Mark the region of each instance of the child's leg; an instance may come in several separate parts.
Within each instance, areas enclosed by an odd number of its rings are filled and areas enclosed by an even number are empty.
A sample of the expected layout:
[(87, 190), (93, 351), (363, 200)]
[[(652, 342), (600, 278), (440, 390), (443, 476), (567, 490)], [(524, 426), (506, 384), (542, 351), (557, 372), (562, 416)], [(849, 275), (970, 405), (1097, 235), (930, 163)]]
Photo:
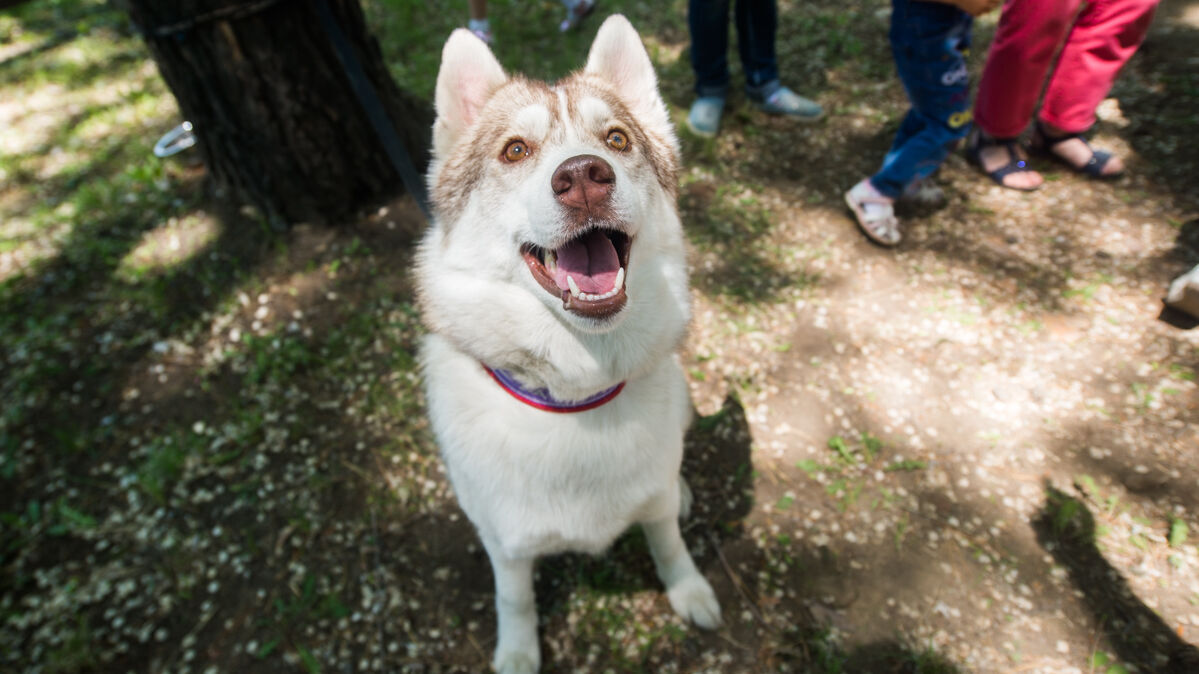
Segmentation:
[(729, 27), (729, 0), (690, 0), (688, 10), (688, 20), (691, 37), (691, 60), (696, 79), (695, 90), (698, 97), (723, 97), (728, 93), (729, 75), (727, 55)]
[(1070, 30), (1082, 0), (1008, 0), (1004, 5), (995, 37), (991, 45), (980, 81), (976, 102), (976, 122), (983, 132), (997, 138), (1011, 138), (1020, 135), (1029, 123), (1054, 58)]
[(1091, 0), (1080, 14), (1064, 46), (1057, 66), (1046, 91), (1039, 119), (1067, 133), (1080, 133), (1090, 128), (1095, 120), (1095, 110), (1110, 90), (1119, 71), (1135, 52), (1145, 37), (1159, 0)]
[(909, 109), (904, 118), (883, 161), (884, 166), (894, 161), (897, 156), (907, 142), (925, 129), (926, 123), (922, 116), (913, 109)]
[(734, 7), (735, 23), (737, 34), (737, 44), (746, 80), (747, 89), (755, 90), (765, 85), (779, 80), (775, 43), (778, 21), (777, 0), (737, 0)]
[(487, 0), (468, 0), (469, 12), (469, 16), (468, 29), (486, 43), (491, 44), (493, 40), (487, 12)]
[(969, 46), (971, 22), (970, 16), (951, 6), (938, 3), (908, 2), (897, 0), (894, 4), (892, 20), (892, 47), (897, 68), (912, 105), (899, 134), (880, 171), (871, 177), (871, 184), (882, 194), (896, 199), (910, 182), (930, 176), (940, 165), (956, 142), (964, 138), (969, 129), (970, 113), (968, 73), (963, 52)]

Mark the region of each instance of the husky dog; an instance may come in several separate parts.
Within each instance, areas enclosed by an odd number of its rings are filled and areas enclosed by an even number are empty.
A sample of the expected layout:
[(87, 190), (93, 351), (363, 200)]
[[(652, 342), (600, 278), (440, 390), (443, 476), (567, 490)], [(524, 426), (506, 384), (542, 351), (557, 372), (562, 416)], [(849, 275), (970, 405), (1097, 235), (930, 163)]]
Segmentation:
[(722, 622), (717, 598), (685, 548), (677, 520), (691, 498), (680, 476), (684, 432), (692, 415), (686, 383), (674, 354), (683, 339), (690, 314), (684, 242), (676, 206), (679, 148), (651, 63), (635, 29), (618, 14), (602, 24), (584, 69), (553, 85), (507, 76), (484, 43), (461, 28), (445, 44), (436, 89), (433, 159), (429, 175), (435, 218), (420, 246), (417, 274), (421, 312), (429, 332), (420, 351), (430, 417), (458, 501), (477, 529), (494, 570), (499, 637), (492, 665), (501, 673), (534, 672), (540, 665), (533, 583), (535, 558), (568, 550), (599, 554), (633, 523), (641, 525), (673, 609), (701, 627), (714, 628)]

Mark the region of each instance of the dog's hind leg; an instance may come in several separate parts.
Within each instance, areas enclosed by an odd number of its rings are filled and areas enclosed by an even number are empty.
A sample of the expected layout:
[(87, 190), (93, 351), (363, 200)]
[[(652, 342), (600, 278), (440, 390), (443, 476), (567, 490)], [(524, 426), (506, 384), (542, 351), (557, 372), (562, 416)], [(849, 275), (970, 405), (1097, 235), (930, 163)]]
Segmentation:
[(713, 629), (721, 625), (721, 613), (719, 603), (711, 586), (695, 566), (681, 536), (678, 518), (673, 515), (665, 518), (641, 523), (651, 551), (659, 577), (665, 585), (671, 605), (678, 614), (703, 628)]
[(533, 581), (534, 558), (514, 559), (506, 556), (498, 544), (484, 541), (491, 563), (495, 579), (498, 640), (492, 664), (498, 674), (535, 674), (541, 665), (537, 631), (537, 621)]

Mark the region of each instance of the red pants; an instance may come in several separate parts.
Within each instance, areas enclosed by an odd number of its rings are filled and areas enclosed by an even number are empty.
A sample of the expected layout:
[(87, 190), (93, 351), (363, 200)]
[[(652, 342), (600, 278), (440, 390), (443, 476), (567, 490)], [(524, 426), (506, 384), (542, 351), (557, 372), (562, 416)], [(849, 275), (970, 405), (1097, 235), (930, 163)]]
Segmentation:
[[(1070, 134), (1082, 132), (1094, 125), (1096, 108), (1110, 90), (1118, 72), (1135, 52), (1145, 37), (1158, 0), (1091, 0), (1079, 11), (1082, 0), (1006, 0), (980, 81), (975, 106), (975, 124), (992, 137), (1007, 138), (1020, 135), (1031, 119), (1047, 75), (1049, 79), (1039, 117), (1044, 122)], [(1050, 68), (1060, 47), (1060, 57), (1050, 76)]]

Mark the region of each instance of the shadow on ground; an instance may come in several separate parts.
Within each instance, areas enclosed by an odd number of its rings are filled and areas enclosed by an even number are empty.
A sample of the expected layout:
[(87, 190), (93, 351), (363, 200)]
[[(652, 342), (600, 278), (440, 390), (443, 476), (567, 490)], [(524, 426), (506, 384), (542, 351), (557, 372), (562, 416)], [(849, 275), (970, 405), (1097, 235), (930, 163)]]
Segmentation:
[[(1, 663), (41, 662), (74, 671), (182, 669), (188, 653), (227, 671), (294, 671), (313, 662), (352, 666), (375, 657), (394, 670), (476, 672), (484, 668), (495, 640), (490, 571), (473, 531), (448, 496), (428, 437), (411, 361), (416, 331), (405, 272), (418, 223), (389, 223), (275, 233), (230, 207), (212, 206), (221, 233), (181, 266), (136, 285), (117, 278), (118, 264), (174, 210), (174, 197), (196, 206), (198, 180), (185, 179), (159, 196), (103, 199), (67, 234), (58, 255), (2, 289), (0, 332), (23, 347), (6, 354), (4, 422), (0, 445), (5, 454), (3, 565), (7, 586)], [(718, 412), (698, 419), (688, 434), (683, 470), (698, 499), (683, 534), (723, 603), (728, 627), (714, 634), (674, 625), (642, 538), (630, 532), (601, 558), (567, 555), (543, 561), (537, 583), (545, 653), (550, 663), (650, 672), (667, 662), (693, 666), (715, 645), (736, 655), (727, 671), (954, 672), (956, 665), (899, 637), (846, 650), (837, 639), (836, 610), (823, 595), (848, 596), (846, 562), (825, 546), (746, 524), (764, 490), (746, 411), (734, 396)], [(845, 135), (843, 126), (798, 130), (741, 106), (730, 117), (731, 148), (693, 147), (721, 184), (768, 185), (826, 205), (887, 146), (890, 123)], [(1122, 659), (1146, 669), (1193, 666), (1194, 651), (1133, 595), (1095, 545), (1087, 505), (1050, 489), (1043, 515), (1033, 523), (1043, 545), (1067, 571)], [(683, 189), (682, 206), (698, 245), (728, 244), (726, 266), (695, 276), (701, 293), (766, 303), (799, 282), (767, 257), (773, 205), (742, 203), (705, 183)], [(795, 87), (813, 95), (837, 90), (825, 73), (866, 54), (854, 79), (889, 80), (881, 45), (844, 33), (860, 18), (881, 38), (880, 22), (831, 1), (795, 9), (785, 25), (798, 36), (783, 46), (789, 62), (805, 61)], [(1010, 265), (1002, 274), (1043, 288), (1044, 306), (1053, 311), (1068, 274), (1054, 265), (1013, 262), (1004, 251), (947, 246), (933, 249), (983, 270)], [(1144, 101), (1131, 106), (1140, 128), (1168, 98), (1194, 96), (1181, 59)], [(66, 195), (111, 173), (113, 155), (98, 153), (93, 162), (55, 175), (47, 188)], [(988, 513), (930, 486), (918, 494), (930, 521)], [(211, 330), (221, 347), (241, 354), (214, 365), (172, 351), (160, 358), (155, 347), (172, 341), (203, 348)], [(876, 583), (937, 582), (928, 554), (882, 570)], [(1194, 221), (1180, 228), (1180, 249), (1139, 269), (1195, 258)], [(1132, 138), (1186, 138), (1194, 120), (1171, 117), (1170, 125)], [(1166, 492), (1193, 506), (1194, 493), (1145, 482), (1129, 488), (1155, 498)], [(837, 106), (886, 97), (895, 109), (893, 89), (854, 89)], [(250, 328), (262, 306), (286, 317), (261, 335)], [(1157, 155), (1145, 149), (1146, 161), (1195, 166), (1182, 152)], [(826, 166), (828, 144), (833, 144), (861, 164)], [(834, 358), (830, 341), (812, 348), (796, 339), (796, 351)], [(835, 492), (804, 483), (830, 514)], [(136, 367), (165, 362), (173, 382), (159, 387), (159, 373)], [(296, 311), (313, 334), (289, 333), (286, 323)], [(1181, 195), (1191, 181), (1164, 174), (1163, 184)], [(686, 105), (685, 86), (675, 81), (671, 101)], [(26, 66), (18, 61), (0, 68), (0, 81)], [(1035, 559), (1011, 537), (1012, 558)], [(248, 295), (243, 309), (224, 309), (241, 291)], [(877, 431), (887, 423), (879, 417), (858, 425)], [(36, 632), (45, 651), (24, 650)], [(1078, 253), (1077, 247), (1057, 246), (1062, 260)], [(1127, 476), (1128, 466), (1107, 466), (1114, 477)], [(129, 388), (141, 389), (140, 399), (122, 399)], [(384, 481), (389, 471), (403, 476), (399, 485)]]
[[(571, 671), (581, 662), (594, 671), (655, 672), (668, 665), (686, 672), (704, 666), (703, 653), (734, 644), (735, 660), (721, 662), (722, 671), (757, 672), (777, 671), (951, 674), (960, 670), (935, 652), (898, 641), (882, 641), (847, 650), (841, 647), (830, 626), (806, 607), (815, 596), (826, 590), (813, 582), (834, 582), (839, 562), (825, 549), (806, 550), (790, 560), (791, 572), (765, 581), (759, 571), (768, 565), (773, 552), (756, 544), (743, 524), (753, 507), (752, 439), (741, 403), (731, 395), (717, 413), (697, 418), (687, 435), (683, 473), (696, 496), (691, 515), (684, 523), (684, 537), (697, 562), (718, 593), (726, 625), (714, 633), (677, 623), (657, 577), (643, 537), (637, 529), (623, 535), (603, 556), (561, 555), (540, 559), (535, 583), (545, 672)], [(475, 532), (455, 505), (447, 509), (413, 518), (385, 542), (385, 559), (405, 559), (406, 595), (420, 611), (401, 611), (399, 632), (431, 620), (430, 616), (459, 616), (458, 631), (467, 637), (435, 658), (449, 672), (473, 672), (485, 667), (496, 641), (490, 567)], [(781, 602), (772, 598), (779, 590), (787, 593)], [(385, 629), (393, 629), (397, 616), (391, 616)]]
[(1123, 661), (1138, 667), (1140, 671), (1189, 674), (1199, 670), (1199, 649), (1179, 638), (1157, 613), (1145, 605), (1130, 588), (1126, 579), (1106, 559), (1096, 544), (1096, 530), (1094, 516), (1085, 503), (1046, 483), (1045, 488), (1046, 502), (1032, 525), (1042, 546), (1060, 564), (1066, 568), (1075, 587), (1079, 590), (1108, 640)]

